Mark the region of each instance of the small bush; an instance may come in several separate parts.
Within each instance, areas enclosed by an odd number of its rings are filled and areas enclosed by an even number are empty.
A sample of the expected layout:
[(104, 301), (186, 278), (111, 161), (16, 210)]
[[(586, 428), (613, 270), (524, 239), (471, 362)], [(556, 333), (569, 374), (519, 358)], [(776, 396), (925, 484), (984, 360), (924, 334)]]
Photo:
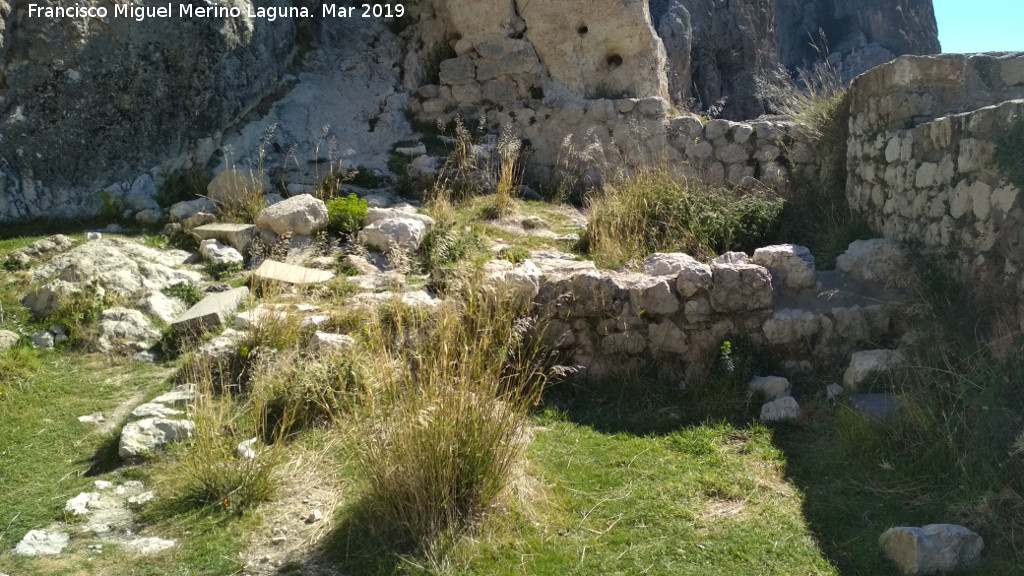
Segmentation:
[(596, 261), (603, 266), (616, 267), (633, 258), (641, 258), (658, 251), (683, 251), (705, 260), (728, 250), (750, 251), (763, 244), (774, 229), (784, 201), (767, 191), (744, 191), (713, 187), (696, 181), (678, 182), (665, 172), (644, 171), (633, 176), (621, 177), (606, 185), (603, 192), (591, 199), (590, 216), (584, 244)]
[(81, 290), (59, 298), (56, 309), (48, 318), (49, 323), (65, 326), (69, 339), (73, 341), (82, 339), (87, 333), (89, 327), (99, 320), (100, 315), (111, 303), (101, 286), (95, 281), (84, 286)]
[[(536, 351), (525, 336), (526, 324), (504, 298), (483, 299), (467, 291), (464, 307), (448, 307), (429, 316), (407, 316), (400, 307), (369, 325), (367, 334), (373, 357), (390, 359), (396, 369), (389, 370), (380, 388), (388, 407), (377, 411), (368, 427), (360, 462), (368, 482), (368, 501), (388, 539), (420, 551), (433, 551), (438, 543), (453, 542), (503, 501), (524, 446), (523, 430), (525, 410), (536, 401), (543, 381)], [(406, 335), (404, 347), (394, 347), (395, 329), (387, 326), (398, 326), (398, 334)]]
[(339, 235), (349, 235), (355, 233), (362, 227), (362, 223), (368, 213), (368, 209), (366, 200), (359, 199), (356, 194), (352, 193), (346, 198), (337, 198), (327, 202), (329, 221), (328, 229), (332, 232)]

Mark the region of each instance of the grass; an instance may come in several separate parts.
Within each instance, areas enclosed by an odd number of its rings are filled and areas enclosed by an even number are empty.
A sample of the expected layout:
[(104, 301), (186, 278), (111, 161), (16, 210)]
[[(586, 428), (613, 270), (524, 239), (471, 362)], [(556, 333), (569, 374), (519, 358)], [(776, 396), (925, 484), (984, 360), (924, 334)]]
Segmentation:
[(591, 198), (589, 220), (585, 242), (591, 255), (599, 266), (615, 268), (631, 260), (642, 259), (654, 252), (686, 252), (704, 260), (729, 250), (751, 251), (762, 244), (772, 233), (783, 204), (782, 200), (767, 192), (733, 190), (715, 187), (697, 181), (681, 182), (673, 179), (667, 172), (650, 170), (619, 178), (606, 184), (604, 190)]

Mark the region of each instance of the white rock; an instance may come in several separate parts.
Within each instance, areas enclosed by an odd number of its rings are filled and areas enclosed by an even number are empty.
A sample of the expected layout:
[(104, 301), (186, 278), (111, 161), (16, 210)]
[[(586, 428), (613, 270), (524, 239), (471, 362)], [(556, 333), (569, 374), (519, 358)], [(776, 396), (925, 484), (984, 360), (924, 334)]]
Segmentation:
[(97, 424), (102, 423), (106, 420), (102, 413), (95, 413), (93, 414), (80, 416), (77, 418), (79, 422), (87, 424)]
[[(187, 384), (176, 387), (170, 391), (159, 396), (153, 399), (152, 402), (172, 406), (185, 406), (195, 398), (197, 394), (193, 386)], [(230, 340), (231, 337), (222, 335), (222, 337)]]
[(826, 388), (826, 400), (832, 400), (841, 396), (845, 393), (845, 389), (840, 384), (836, 383), (830, 383)]
[(345, 349), (355, 345), (355, 341), (352, 337), (345, 335), (328, 333), (317, 331), (310, 338), (307, 344), (307, 350), (313, 353), (318, 353), (331, 352), (337, 350)]
[(889, 370), (901, 366), (904, 361), (904, 356), (897, 350), (875, 350), (863, 351), (852, 354), (850, 363), (843, 376), (843, 387), (848, 390), (855, 390), (867, 379), (873, 374)]
[(165, 404), (154, 402), (150, 402), (139, 405), (130, 414), (135, 418), (149, 418), (153, 417), (160, 418), (166, 418), (183, 415), (183, 411), (171, 407)]
[(70, 538), (68, 534), (61, 532), (51, 532), (40, 530), (30, 530), (15, 547), (14, 553), (19, 555), (32, 556), (54, 555), (58, 554), (66, 548), (69, 542)]
[(214, 239), (208, 239), (201, 242), (199, 248), (199, 253), (203, 258), (216, 264), (224, 264), (243, 263), (244, 259), (241, 253), (233, 247), (225, 245)]
[(169, 323), (182, 314), (185, 310), (185, 305), (178, 299), (169, 297), (159, 290), (149, 290), (136, 302), (136, 307), (143, 312), (153, 317)]
[(241, 458), (249, 459), (253, 459), (257, 456), (254, 447), (258, 441), (257, 436), (238, 444), (236, 451)]
[(200, 213), (216, 214), (216, 207), (212, 201), (206, 198), (198, 198), (190, 201), (179, 202), (171, 206), (169, 210), (169, 217), (172, 222), (176, 222), (185, 220)]
[(935, 524), (922, 527), (892, 527), (880, 536), (879, 543), (886, 556), (891, 560), (906, 574), (918, 575), (951, 572), (972, 566), (978, 561), (985, 544), (981, 536), (962, 526), (947, 524)]
[(772, 316), (763, 324), (763, 332), (768, 343), (772, 345), (783, 345), (798, 342), (804, 342), (817, 335), (822, 331), (825, 318), (821, 315), (807, 310), (797, 309), (784, 309), (775, 311)]
[(753, 263), (763, 266), (771, 272), (773, 282), (780, 282), (787, 287), (796, 290), (803, 290), (816, 286), (814, 257), (808, 248), (792, 244), (783, 244), (764, 247), (756, 250), (752, 259)]
[(433, 156), (423, 155), (412, 160), (408, 165), (406, 169), (407, 175), (414, 179), (435, 179), (439, 171), (439, 160)]
[[(655, 253), (642, 262), (642, 267), (645, 273), (654, 276), (676, 276), (682, 272), (697, 267), (707, 267), (689, 255), (684, 253)], [(708, 276), (710, 279), (710, 270)]]
[(837, 268), (844, 276), (860, 281), (885, 285), (896, 280), (908, 269), (908, 250), (902, 243), (891, 239), (855, 240), (843, 254), (838, 257), (836, 261)]
[(788, 379), (782, 377), (772, 376), (764, 377), (754, 376), (748, 384), (748, 388), (754, 392), (761, 393), (763, 397), (769, 400), (776, 400), (789, 395), (791, 391), (791, 385)]
[(96, 342), (98, 350), (102, 352), (107, 352), (117, 348), (132, 349), (138, 351), (148, 349), (161, 335), (160, 331), (153, 326), (151, 322), (143, 313), (138, 310), (127, 308), (114, 307), (103, 311), (98, 322), (100, 334)]
[(750, 264), (751, 262), (750, 258), (746, 253), (742, 252), (730, 251), (718, 256), (712, 260), (712, 264)]
[(67, 501), (63, 511), (78, 515), (85, 515), (89, 513), (90, 509), (90, 503), (99, 500), (100, 494), (93, 492), (84, 492), (79, 494), (75, 497)]
[(98, 232), (86, 232), (85, 236), (87, 241), (93, 241), (102, 239), (102, 233)]
[(328, 212), (324, 202), (308, 194), (304, 194), (292, 197), (268, 207), (258, 214), (255, 220), (256, 226), (262, 230), (270, 230), (279, 236), (288, 233), (296, 235), (311, 236), (326, 226), (328, 222)]
[(711, 303), (714, 310), (719, 312), (728, 313), (772, 308), (772, 295), (771, 276), (768, 270), (758, 265), (742, 263), (726, 263), (714, 261), (711, 266), (713, 285), (711, 293)]
[(760, 415), (760, 420), (766, 422), (772, 422), (794, 420), (799, 417), (799, 405), (793, 397), (789, 396), (785, 396), (763, 404)]
[(0, 352), (2, 352), (10, 349), (17, 343), (20, 338), (18, 334), (9, 330), (0, 330)]
[(170, 442), (183, 440), (191, 437), (195, 429), (195, 424), (187, 420), (174, 420), (159, 418), (146, 418), (126, 425), (122, 431), (119, 443), (118, 454), (120, 458), (125, 459), (140, 456), (158, 449)]
[(365, 227), (359, 234), (360, 241), (375, 249), (386, 252), (396, 248), (412, 252), (418, 250), (427, 233), (427, 225), (422, 220), (402, 217), (376, 221)]
[(407, 204), (397, 206), (388, 208), (369, 208), (367, 214), (362, 223), (364, 227), (383, 220), (398, 218), (412, 219), (421, 221), (428, 227), (433, 226), (435, 221), (427, 215), (418, 213), (414, 207)]

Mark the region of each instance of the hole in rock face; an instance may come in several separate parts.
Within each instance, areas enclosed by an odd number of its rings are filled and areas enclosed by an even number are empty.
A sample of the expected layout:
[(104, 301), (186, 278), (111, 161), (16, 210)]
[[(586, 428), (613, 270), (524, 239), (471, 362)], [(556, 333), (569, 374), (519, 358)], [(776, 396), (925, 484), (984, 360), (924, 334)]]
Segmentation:
[(581, 24), (577, 29), (577, 33), (580, 35), (584, 35), (588, 33), (589, 29), (587, 25)]
[(617, 54), (613, 54), (608, 56), (606, 61), (609, 68), (613, 69), (617, 68), (623, 64), (623, 60), (621, 56)]

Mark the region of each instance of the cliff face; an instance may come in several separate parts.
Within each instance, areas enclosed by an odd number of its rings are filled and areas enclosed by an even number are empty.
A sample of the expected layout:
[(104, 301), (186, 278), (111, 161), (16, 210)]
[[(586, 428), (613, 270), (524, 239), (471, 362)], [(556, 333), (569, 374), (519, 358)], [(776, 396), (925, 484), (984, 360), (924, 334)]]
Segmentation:
[(903, 54), (929, 54), (940, 52), (937, 29), (931, 0), (718, 0), (650, 0), (653, 23), (666, 44), (669, 79), (673, 100), (705, 109), (718, 104), (723, 117), (734, 119), (754, 117), (764, 111), (754, 95), (755, 78), (766, 69), (781, 65), (790, 69), (812, 65), (825, 54), (846, 80)]
[[(16, 0), (10, 5), (0, 2), (0, 217), (19, 218), (70, 215), (88, 211), (91, 198), (79, 192), (132, 176), (193, 149), (196, 141), (230, 125), (244, 115), (274, 87), (295, 50), (295, 27), (291, 19), (209, 18), (198, 19), (172, 18), (137, 21), (126, 18), (29, 18), (27, 0)], [(245, 10), (245, 0), (223, 0), (220, 5), (236, 5)], [(43, 0), (35, 3), (45, 6), (67, 5), (57, 0)], [(166, 5), (158, 0), (147, 0), (144, 5)], [(288, 0), (275, 0), (272, 4), (286, 7)]]

